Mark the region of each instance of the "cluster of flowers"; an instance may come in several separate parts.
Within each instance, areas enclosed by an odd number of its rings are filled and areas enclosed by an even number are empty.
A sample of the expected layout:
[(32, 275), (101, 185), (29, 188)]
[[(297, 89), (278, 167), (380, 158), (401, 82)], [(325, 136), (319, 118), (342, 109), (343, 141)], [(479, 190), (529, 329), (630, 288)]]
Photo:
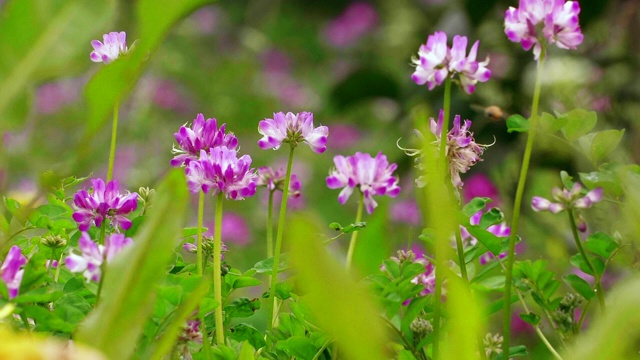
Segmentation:
[(437, 32), (428, 37), (427, 43), (422, 45), (419, 49), (418, 57), (413, 59), (413, 64), (417, 67), (412, 76), (413, 81), (419, 85), (427, 84), (429, 90), (433, 90), (437, 85), (441, 85), (448, 77), (459, 76), (460, 84), (466, 93), (470, 94), (475, 91), (475, 85), (478, 81), (485, 82), (491, 77), (491, 71), (486, 67), (489, 62), (488, 58), (481, 62), (476, 61), (479, 41), (475, 41), (467, 56), (466, 51), (468, 39), (464, 36), (456, 35), (453, 39), (453, 45), (450, 49), (447, 44), (447, 34), (443, 32)]

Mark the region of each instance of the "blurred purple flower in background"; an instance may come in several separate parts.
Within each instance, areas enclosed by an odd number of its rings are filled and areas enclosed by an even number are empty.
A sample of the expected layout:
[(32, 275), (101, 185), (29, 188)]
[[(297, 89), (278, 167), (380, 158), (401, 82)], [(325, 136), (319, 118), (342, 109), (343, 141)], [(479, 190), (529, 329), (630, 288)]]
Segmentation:
[(475, 85), (478, 81), (483, 82), (488, 81), (491, 75), (491, 71), (487, 67), (489, 62), (488, 58), (481, 62), (476, 61), (479, 40), (475, 42), (467, 56), (466, 52), (467, 42), (467, 37), (458, 35), (454, 36), (452, 49), (447, 46), (447, 34), (443, 32), (437, 32), (429, 36), (427, 42), (419, 47), (418, 58), (414, 58), (412, 62), (416, 69), (412, 75), (412, 79), (416, 84), (421, 85), (427, 84), (429, 90), (433, 90), (437, 86), (442, 84), (448, 76), (452, 76), (459, 75), (460, 84), (465, 92), (471, 95), (475, 90)]
[(368, 213), (372, 214), (377, 204), (372, 196), (378, 196), (387, 195), (391, 197), (395, 197), (400, 193), (400, 188), (397, 183), (398, 179), (392, 175), (393, 171), (397, 168), (397, 164), (389, 164), (387, 157), (380, 151), (374, 159), (370, 154), (357, 152), (355, 155), (345, 157), (340, 155), (334, 157), (335, 168), (326, 179), (327, 186), (331, 189), (343, 188), (338, 197), (338, 201), (342, 204), (346, 203), (356, 187), (361, 191), (364, 196), (364, 204)]
[(179, 145), (179, 149), (174, 146), (172, 152), (177, 155), (171, 161), (171, 165), (175, 167), (184, 165), (188, 166), (191, 161), (196, 160), (201, 156), (201, 150), (208, 152), (212, 147), (223, 146), (230, 150), (236, 149), (238, 145), (237, 138), (231, 133), (225, 133), (226, 124), (222, 124), (218, 129), (216, 118), (210, 118), (205, 121), (203, 114), (198, 114), (189, 128), (185, 123), (174, 136)]
[(189, 189), (193, 194), (202, 191), (208, 194), (211, 190), (212, 196), (222, 192), (227, 199), (242, 200), (255, 194), (257, 176), (252, 168), (250, 168), (252, 160), (249, 155), (244, 155), (238, 158), (235, 150), (230, 149), (225, 146), (219, 146), (211, 148), (209, 154), (205, 150), (201, 150), (199, 160), (194, 160), (190, 161), (185, 170)]
[(132, 224), (124, 215), (136, 210), (138, 194), (134, 193), (119, 194), (119, 184), (117, 180), (110, 181), (106, 186), (102, 179), (97, 178), (91, 180), (93, 191), (90, 193), (85, 190), (81, 190), (75, 193), (73, 207), (76, 211), (72, 215), (74, 219), (78, 224), (80, 231), (87, 231), (93, 222), (98, 227), (100, 227), (105, 218), (109, 220), (117, 232), (119, 227), (125, 230), (130, 228)]
[(358, 143), (362, 136), (361, 132), (356, 126), (348, 124), (336, 124), (332, 125), (331, 124), (332, 134), (331, 138), (328, 138), (327, 144), (331, 149), (340, 150), (348, 149)]
[(318, 96), (309, 88), (295, 78), (292, 72), (292, 62), (289, 56), (284, 52), (274, 49), (270, 49), (262, 53), (261, 57), (263, 65), (263, 74), (265, 86), (260, 86), (259, 90), (269, 97), (274, 96), (284, 105), (291, 108), (308, 108), (319, 102)]
[(111, 32), (103, 35), (103, 42), (94, 39), (91, 44), (94, 49), (95, 50), (91, 52), (90, 57), (93, 62), (103, 62), (106, 64), (110, 63), (117, 59), (119, 56), (128, 52), (126, 40), (126, 32)]
[[(257, 172), (258, 178), (256, 182), (257, 186), (265, 186), (270, 191), (274, 191), (276, 190), (283, 191), (286, 173), (286, 169), (280, 168), (274, 171), (272, 167), (260, 167)], [(289, 186), (289, 197), (299, 197), (301, 194), (301, 183), (296, 174), (292, 173), (291, 176)]]
[(329, 44), (337, 48), (345, 48), (355, 44), (359, 40), (367, 34), (372, 32), (378, 24), (379, 21), (376, 9), (370, 4), (366, 2), (353, 2), (345, 9), (343, 13), (327, 24), (323, 30), (323, 36)]
[(394, 202), (390, 209), (390, 218), (393, 222), (400, 223), (404, 223), (410, 225), (416, 226), (420, 225), (421, 221), (421, 216), (420, 209), (417, 203), (413, 200), (403, 200)]
[(500, 196), (498, 190), (488, 176), (482, 173), (475, 173), (466, 180), (462, 189), (463, 191), (463, 198), (466, 203), (477, 197), (484, 197), (492, 199), (492, 205), (499, 207), (501, 203)]
[[(509, 7), (505, 14), (505, 33), (510, 41), (521, 43), (524, 50), (529, 51), (533, 46), (534, 58), (538, 61), (543, 45), (539, 43), (544, 39), (550, 44), (554, 43), (561, 49), (575, 49), (584, 41), (578, 19), (580, 8), (578, 1), (550, 0), (520, 0), (518, 8)], [(542, 34), (538, 33), (542, 27)]]
[(532, 199), (532, 209), (537, 212), (542, 211), (549, 211), (556, 214), (566, 209), (582, 209), (589, 208), (594, 204), (601, 201), (603, 197), (603, 188), (597, 188), (588, 192), (583, 197), (582, 192), (582, 186), (578, 183), (574, 183), (572, 190), (555, 188), (552, 189), (552, 197), (556, 202), (552, 202), (549, 200), (541, 197), (535, 196)]
[(306, 142), (315, 153), (323, 153), (326, 149), (326, 144), (328, 133), (328, 127), (322, 125), (314, 129), (313, 118), (313, 114), (309, 112), (303, 112), (296, 114), (279, 112), (274, 114), (273, 119), (268, 118), (259, 122), (259, 133), (264, 137), (259, 140), (258, 144), (263, 150), (270, 149), (276, 150), (284, 143), (289, 143), (295, 147), (299, 143)]
[(84, 79), (77, 78), (75, 79), (67, 79), (46, 83), (39, 86), (36, 92), (36, 97), (35, 102), (37, 111), (42, 114), (52, 114), (58, 111), (62, 108), (76, 101), (79, 97), (81, 88), (84, 82)]
[(9, 300), (15, 298), (18, 294), (20, 286), (25, 270), (20, 268), (27, 263), (27, 258), (22, 254), (21, 249), (14, 244), (10, 249), (0, 268), (0, 277), (7, 287)]
[(108, 263), (123, 249), (132, 243), (132, 238), (127, 238), (122, 234), (111, 234), (106, 237), (104, 246), (97, 244), (91, 240), (88, 233), (83, 232), (78, 242), (81, 253), (80, 256), (72, 253), (65, 259), (65, 264), (71, 272), (82, 272), (87, 282), (91, 281), (98, 282), (101, 276), (101, 266), (104, 260)]
[[(224, 242), (243, 246), (248, 244), (251, 240), (251, 231), (244, 217), (236, 213), (227, 211), (222, 215), (221, 236)], [(216, 223), (212, 222), (205, 233), (206, 236), (213, 236), (213, 230)]]

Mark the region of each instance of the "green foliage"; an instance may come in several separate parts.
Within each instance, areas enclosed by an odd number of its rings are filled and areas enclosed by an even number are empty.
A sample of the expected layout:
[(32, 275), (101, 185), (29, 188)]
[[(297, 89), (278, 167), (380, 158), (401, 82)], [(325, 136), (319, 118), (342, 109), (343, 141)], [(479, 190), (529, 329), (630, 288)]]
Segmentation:
[(558, 118), (566, 122), (561, 131), (566, 139), (571, 142), (575, 141), (582, 136), (586, 134), (594, 128), (597, 122), (597, 115), (595, 112), (591, 112), (581, 109), (576, 109), (567, 113), (559, 115)]
[(552, 271), (546, 269), (546, 260), (538, 260), (534, 262), (527, 260), (525, 261), (516, 261), (514, 264), (514, 279), (518, 288), (523, 291), (530, 291), (533, 300), (544, 309), (553, 310), (559, 303), (561, 298), (554, 296), (561, 283), (555, 279), (556, 274)]
[(509, 133), (516, 132), (528, 132), (530, 128), (530, 122), (521, 115), (516, 114), (509, 117), (506, 122), (507, 126), (507, 130)]
[(564, 275), (563, 280), (569, 285), (579, 294), (585, 298), (586, 300), (590, 300), (596, 295), (594, 290), (591, 287), (585, 280), (574, 274), (569, 275), (565, 276)]
[(184, 214), (187, 202), (187, 193), (184, 176), (180, 170), (173, 170), (158, 188), (157, 195), (147, 220), (134, 243), (110, 264), (104, 276), (103, 295), (94, 311), (85, 320), (76, 335), (76, 340), (97, 348), (112, 358), (128, 358), (133, 352), (144, 324), (151, 311), (155, 293), (155, 287), (164, 274), (164, 270), (176, 246), (182, 224), (182, 217), (175, 214)]

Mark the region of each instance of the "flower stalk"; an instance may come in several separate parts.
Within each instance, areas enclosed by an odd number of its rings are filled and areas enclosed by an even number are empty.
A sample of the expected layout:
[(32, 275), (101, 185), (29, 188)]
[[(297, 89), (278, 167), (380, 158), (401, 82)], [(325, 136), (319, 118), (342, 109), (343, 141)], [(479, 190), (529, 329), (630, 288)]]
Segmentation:
[(204, 265), (203, 258), (202, 239), (203, 221), (204, 213), (204, 198), (205, 194), (202, 190), (199, 194), (197, 232), (196, 239), (197, 237), (197, 271), (198, 275), (203, 276), (205, 266)]
[(504, 303), (503, 344), (503, 353), (508, 355), (510, 344), (511, 304), (509, 300), (511, 298), (512, 278), (515, 250), (515, 245), (517, 236), (521, 206), (534, 140), (535, 139), (538, 116), (538, 110), (540, 95), (546, 48), (542, 45), (540, 57), (537, 66), (536, 80), (534, 90), (530, 123), (530, 129), (528, 133), (527, 141), (523, 157), (521, 170), (514, 201), (512, 222), (510, 223), (511, 232), (509, 240), (509, 248), (506, 267), (504, 297)]
[[(346, 264), (347, 271), (351, 268), (353, 257), (355, 250), (358, 234), (359, 231), (353, 231), (351, 237), (347, 255)], [(358, 207), (357, 212), (355, 223), (361, 222), (364, 205), (364, 194), (361, 190), (358, 203)]]
[(279, 265), (282, 241), (284, 230), (284, 225), (289, 194), (289, 189), (295, 146), (292, 142), (290, 149), (287, 166), (280, 210), (276, 239), (274, 255), (274, 262), (270, 281), (269, 302), (270, 304), (268, 318), (268, 330), (272, 329), (277, 317), (275, 291), (276, 291), (277, 277)]
[(215, 309), (215, 325), (216, 341), (219, 346), (225, 344), (225, 338), (223, 324), (223, 315), (222, 311), (223, 307), (222, 294), (222, 282), (223, 280), (221, 272), (221, 249), (222, 243), (221, 239), (222, 213), (224, 194), (225, 193), (221, 192), (217, 194), (216, 200), (215, 213), (214, 238), (213, 263), (213, 273), (214, 299), (218, 305)]

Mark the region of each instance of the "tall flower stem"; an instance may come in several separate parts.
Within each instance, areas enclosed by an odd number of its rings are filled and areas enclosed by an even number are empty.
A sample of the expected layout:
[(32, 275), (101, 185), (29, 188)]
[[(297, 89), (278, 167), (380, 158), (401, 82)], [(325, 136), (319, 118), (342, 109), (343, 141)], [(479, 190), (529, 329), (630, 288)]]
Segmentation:
[[(444, 94), (443, 117), (442, 129), (440, 143), (440, 158), (443, 159), (443, 164), (446, 165), (447, 163), (446, 159), (447, 153), (447, 145), (448, 139), (447, 135), (448, 131), (450, 110), (451, 94), (451, 79), (452, 78), (448, 77), (445, 82)], [(444, 165), (443, 170), (448, 167)], [(446, 169), (445, 172), (446, 175)]]
[(284, 227), (285, 218), (289, 193), (290, 180), (295, 146), (291, 146), (287, 166), (281, 204), (277, 231), (273, 266), (270, 283), (269, 301), (270, 303), (268, 318), (268, 324), (267, 329), (272, 329), (277, 313), (275, 310), (276, 306), (276, 300), (275, 296), (278, 272)]
[(213, 262), (213, 274), (214, 298), (218, 305), (215, 309), (215, 325), (216, 341), (219, 346), (225, 344), (225, 340), (223, 324), (223, 315), (222, 310), (223, 306), (222, 297), (222, 292), (221, 255), (221, 247), (222, 243), (221, 239), (222, 211), (224, 197), (224, 193), (220, 192), (217, 196), (216, 201), (215, 214), (214, 237)]
[[(346, 268), (349, 270), (351, 267), (353, 257), (355, 250), (358, 234), (359, 231), (353, 231), (351, 237), (347, 255), (346, 264)], [(361, 222), (364, 204), (364, 194), (361, 190), (358, 204), (358, 208), (355, 222), (357, 223)]]
[[(103, 257), (101, 265), (100, 264), (101, 272), (100, 279), (99, 279), (97, 292), (96, 297), (96, 306), (100, 298), (103, 283), (106, 272), (106, 248), (103, 253)], [(106, 229), (106, 219), (103, 219), (100, 229), (100, 233), (98, 243), (100, 245), (105, 245)]]
[(273, 244), (273, 201), (275, 189), (273, 190), (269, 190), (268, 206), (267, 221), (267, 258), (270, 258), (274, 256), (273, 251), (274, 253)]
[(546, 48), (542, 46), (539, 60), (537, 66), (537, 72), (534, 90), (530, 123), (530, 128), (523, 158), (522, 165), (513, 206), (513, 215), (510, 227), (511, 231), (509, 242), (509, 249), (508, 253), (504, 294), (503, 335), (503, 353), (508, 358), (510, 343), (511, 303), (512, 274), (514, 261), (515, 247), (516, 238), (517, 238), (520, 213), (522, 200), (536, 131), (538, 116), (538, 110), (544, 61), (546, 54)]
[(113, 110), (114, 115), (112, 127), (111, 143), (110, 148), (108, 169), (106, 182), (112, 180), (115, 155), (116, 148), (117, 130), (118, 125), (119, 105), (119, 101), (116, 101), (114, 105), (114, 112)]
[(198, 275), (202, 276), (204, 272), (203, 256), (202, 251), (202, 232), (203, 228), (204, 206), (204, 197), (205, 195), (203, 191), (200, 191), (199, 196), (197, 228), (197, 271)]
[(579, 251), (586, 263), (589, 268), (593, 274), (596, 288), (596, 292), (600, 304), (601, 310), (605, 311), (605, 304), (604, 293), (601, 284), (601, 279), (595, 268), (592, 263), (589, 259), (582, 245), (581, 240), (578, 233), (575, 218), (572, 209), (567, 209), (567, 211), (572, 231), (576, 245)]

